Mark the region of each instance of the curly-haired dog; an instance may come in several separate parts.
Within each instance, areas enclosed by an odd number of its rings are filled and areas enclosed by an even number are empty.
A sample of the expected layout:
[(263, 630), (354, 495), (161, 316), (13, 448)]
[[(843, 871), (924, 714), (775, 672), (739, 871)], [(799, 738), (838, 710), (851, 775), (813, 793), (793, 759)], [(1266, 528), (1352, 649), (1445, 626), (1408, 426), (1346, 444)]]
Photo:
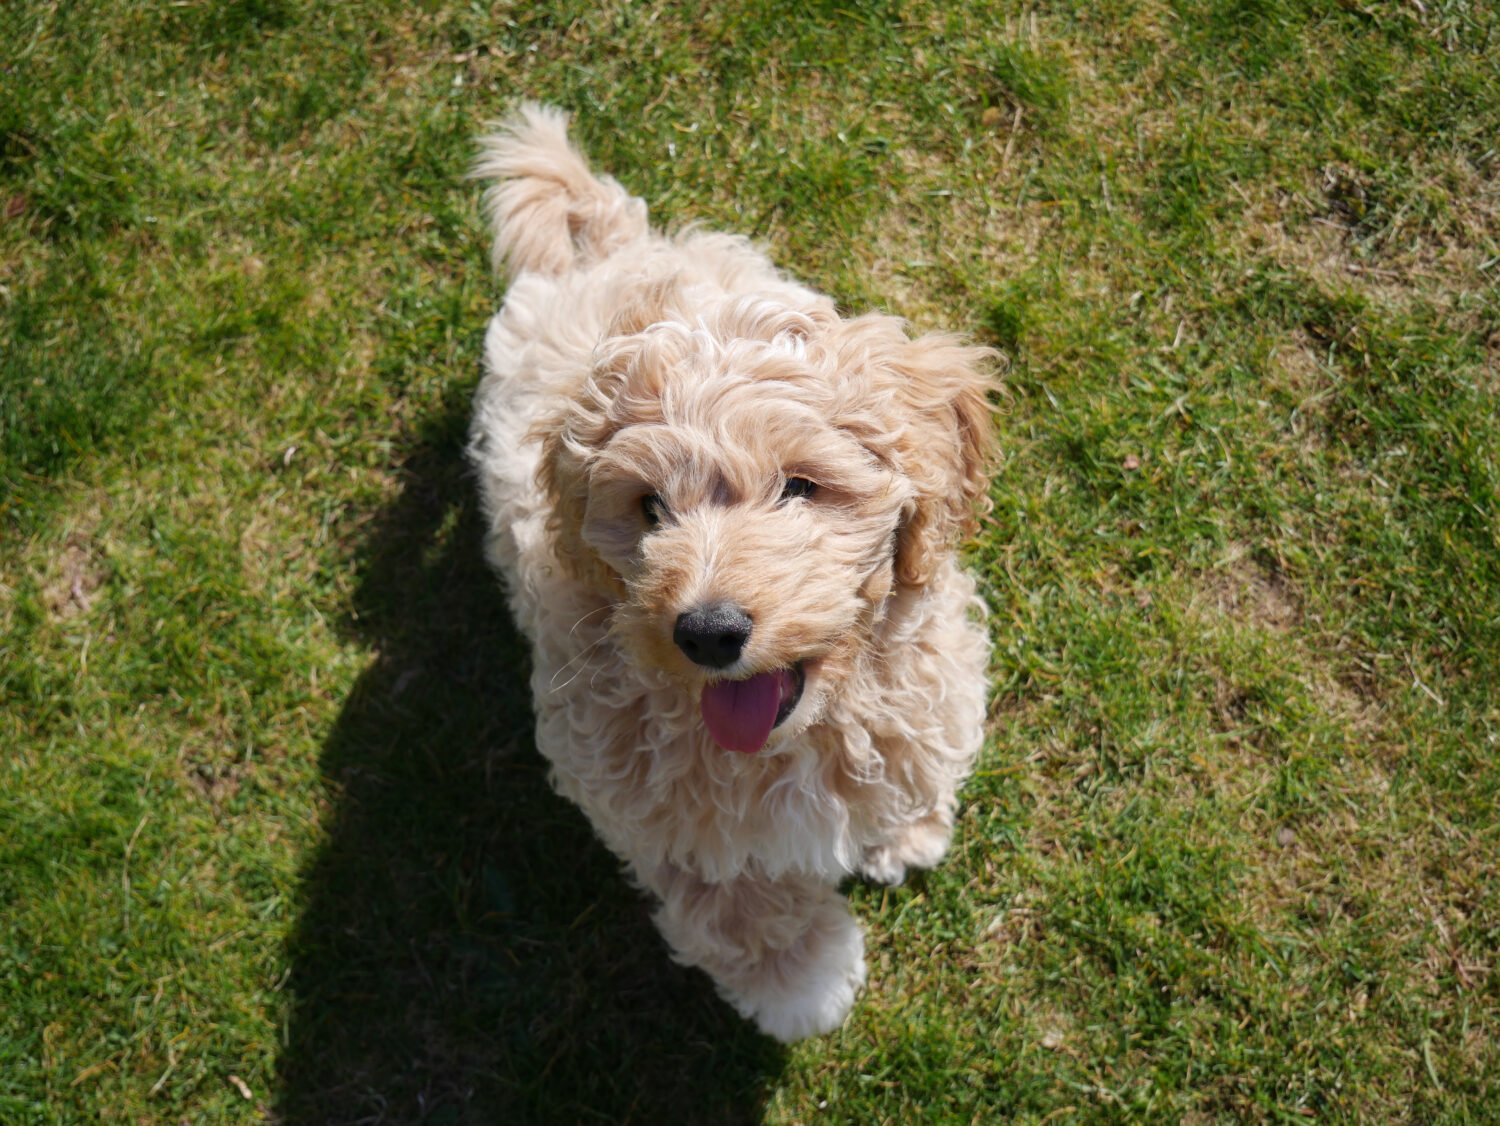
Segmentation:
[(783, 277), (743, 238), (691, 230), (668, 237), (649, 228), (645, 204), (608, 178), (595, 176), (568, 142), (563, 113), (530, 104), (484, 143), (475, 175), (488, 180), (496, 266), (508, 263), (513, 282), (490, 327), (470, 438), (487, 524), (486, 555), (504, 577), (516, 622), (533, 643), (536, 738), (557, 790), (583, 808), (601, 837), (660, 904), (654, 918), (678, 961), (704, 969), (730, 1004), (784, 1041), (837, 1028), (865, 977), (862, 935), (835, 886), (852, 872), (890, 883), (939, 860), (951, 837), (956, 791), (982, 745), (988, 644), (974, 581), (957, 566), (952, 544), (985, 490), (984, 463), (990, 440), (988, 352), (943, 335), (908, 338), (900, 321), (880, 314), (841, 320), (831, 301)]

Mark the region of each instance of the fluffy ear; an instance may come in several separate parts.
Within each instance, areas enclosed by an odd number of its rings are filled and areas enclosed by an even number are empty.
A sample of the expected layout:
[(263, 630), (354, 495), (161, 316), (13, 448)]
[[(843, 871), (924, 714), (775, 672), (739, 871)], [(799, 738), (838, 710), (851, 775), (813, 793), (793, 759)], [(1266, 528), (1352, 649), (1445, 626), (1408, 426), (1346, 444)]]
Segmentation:
[(574, 431), (580, 414), (575, 403), (561, 415), (539, 424), (542, 438), (542, 457), (538, 471), (538, 482), (551, 503), (548, 527), (559, 563), (565, 572), (599, 592), (617, 594), (620, 580), (583, 539), (584, 520), (587, 514), (589, 457), (587, 444)]
[(566, 573), (602, 593), (619, 594), (620, 578), (597, 554), (583, 537), (590, 493), (590, 473), (598, 455), (618, 426), (610, 414), (623, 378), (618, 366), (606, 362), (590, 373), (568, 404), (558, 413), (539, 422), (534, 433), (541, 438), (542, 454), (537, 474), (538, 483), (549, 502), (548, 528), (559, 564)]
[(560, 564), (568, 573), (602, 592), (618, 595), (622, 589), (620, 576), (598, 555), (585, 536), (590, 496), (590, 474), (597, 458), (616, 431), (632, 417), (638, 420), (650, 414), (652, 404), (661, 393), (659, 374), (680, 358), (682, 334), (649, 332), (651, 326), (671, 320), (680, 297), (680, 285), (674, 277), (642, 284), (624, 295), (594, 356), (595, 365), (562, 412), (537, 424), (543, 450), (537, 480), (550, 502), (549, 528)]
[(887, 435), (895, 439), (881, 451), (911, 483), (914, 495), (903, 511), (895, 552), (895, 578), (905, 586), (924, 586), (961, 532), (973, 529), (976, 507), (987, 507), (987, 467), (993, 452), (992, 410), (988, 394), (998, 386), (992, 374), (999, 355), (991, 349), (969, 345), (954, 335), (934, 334), (910, 339), (892, 319), (868, 317), (849, 322), (859, 362), (872, 370), (888, 417), (882, 420)]

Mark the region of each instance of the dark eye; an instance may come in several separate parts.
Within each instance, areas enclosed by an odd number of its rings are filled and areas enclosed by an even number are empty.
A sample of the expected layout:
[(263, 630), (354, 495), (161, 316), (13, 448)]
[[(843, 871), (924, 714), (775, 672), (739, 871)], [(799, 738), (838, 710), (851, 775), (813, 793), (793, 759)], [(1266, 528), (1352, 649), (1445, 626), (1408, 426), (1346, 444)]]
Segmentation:
[(647, 494), (641, 498), (640, 505), (643, 517), (648, 527), (653, 528), (658, 527), (666, 510), (662, 500), (655, 494)]
[(781, 500), (785, 501), (793, 499), (810, 497), (818, 488), (817, 484), (809, 479), (801, 477), (788, 477), (781, 494)]

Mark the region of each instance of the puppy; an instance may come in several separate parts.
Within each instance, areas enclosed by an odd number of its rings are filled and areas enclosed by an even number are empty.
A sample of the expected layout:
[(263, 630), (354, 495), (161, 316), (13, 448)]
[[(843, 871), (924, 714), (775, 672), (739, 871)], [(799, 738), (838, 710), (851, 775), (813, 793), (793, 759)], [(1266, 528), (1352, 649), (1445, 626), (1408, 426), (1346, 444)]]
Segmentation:
[(557, 790), (578, 805), (633, 878), (661, 904), (653, 917), (678, 962), (704, 969), (733, 1008), (785, 1042), (840, 1026), (865, 976), (862, 936), (836, 886), (852, 872), (890, 884), (941, 859), (951, 837), (956, 790), (982, 746), (989, 644), (974, 580), (959, 568), (952, 546), (986, 489), (991, 353), (942, 335), (908, 338), (901, 321), (877, 314), (842, 320), (831, 301), (783, 276), (745, 238), (690, 229), (671, 236), (650, 229), (645, 204), (608, 177), (594, 175), (567, 140), (565, 114), (530, 103), (483, 143), (474, 175), (486, 181), (496, 269), (508, 267), (511, 286), (489, 328), (468, 449), (482, 492), (487, 558), (503, 578), (515, 620), (532, 643), (536, 739)]

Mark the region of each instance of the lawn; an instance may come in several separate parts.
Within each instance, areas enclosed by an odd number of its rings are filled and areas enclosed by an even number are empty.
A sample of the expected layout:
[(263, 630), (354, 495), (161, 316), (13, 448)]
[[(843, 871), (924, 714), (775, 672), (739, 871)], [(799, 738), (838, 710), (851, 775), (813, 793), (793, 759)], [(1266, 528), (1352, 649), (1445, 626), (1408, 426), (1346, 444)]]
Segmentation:
[[(869, 0), (737, 3), (11, 0), (0, 22), (0, 1123), (408, 1124), (1497, 1122), (1500, 1106), (1500, 12), (1480, 0)], [(991, 343), (1008, 356), (991, 512), (967, 554), (994, 614), (991, 731), (946, 864), (898, 889), (848, 888), (868, 935), (870, 984), (841, 1032), (786, 1048), (761, 1038), (666, 954), (641, 901), (573, 808), (551, 794), (531, 740), (525, 654), (479, 555), (476, 506), (461, 454), (485, 321), (501, 297), (468, 168), (475, 134), (525, 96), (572, 109), (578, 141), (671, 227), (695, 221), (753, 234), (786, 269), (857, 311), (879, 308)]]

